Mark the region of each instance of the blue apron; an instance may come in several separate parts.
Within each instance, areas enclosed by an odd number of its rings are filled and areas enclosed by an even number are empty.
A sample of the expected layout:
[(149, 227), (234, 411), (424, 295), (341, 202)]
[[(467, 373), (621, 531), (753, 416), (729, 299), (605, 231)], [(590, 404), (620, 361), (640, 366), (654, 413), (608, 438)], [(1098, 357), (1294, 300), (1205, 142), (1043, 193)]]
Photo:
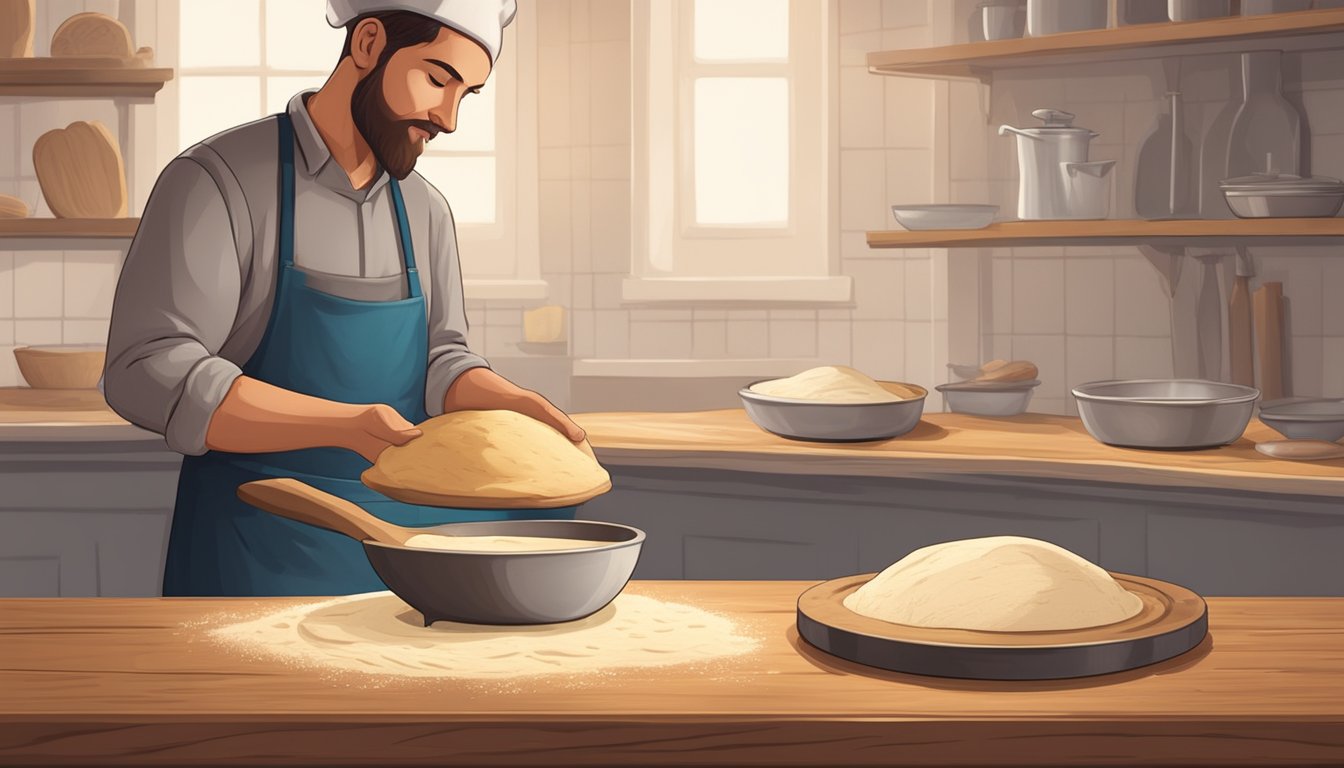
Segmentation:
[[(347, 537), (260, 511), (236, 498), (236, 488), (243, 483), (264, 478), (291, 477), (354, 502), (384, 520), (409, 527), (457, 522), (527, 518), (568, 519), (574, 516), (574, 507), (545, 510), (460, 510), (402, 504), (368, 488), (358, 478), (371, 464), (354, 451), (335, 448), (316, 448), (282, 452), (240, 454), (211, 451), (203, 455), (183, 457), (162, 589), (165, 596), (263, 596), (355, 594), (386, 589), (367, 561), (361, 544)], [(279, 114), (280, 212), (278, 279), (268, 327), (258, 349), (242, 368), (245, 375), (285, 389), (335, 401), (359, 404), (386, 403), (414, 424), (428, 418), (424, 406), (428, 350), (426, 303), (421, 291), (403, 199), (396, 179), (389, 182), (408, 285), (408, 299), (383, 302), (353, 301), (314, 290), (294, 265), (294, 138), (289, 115)]]

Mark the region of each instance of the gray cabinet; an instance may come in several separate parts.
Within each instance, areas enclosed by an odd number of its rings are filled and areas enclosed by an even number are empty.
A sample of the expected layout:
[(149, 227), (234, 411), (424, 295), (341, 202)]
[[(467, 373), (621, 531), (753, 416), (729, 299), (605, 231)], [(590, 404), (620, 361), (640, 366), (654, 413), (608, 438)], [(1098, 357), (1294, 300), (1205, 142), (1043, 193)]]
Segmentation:
[(880, 570), (913, 550), (937, 542), (993, 535), (1020, 535), (1051, 541), (1111, 570), (1175, 581), (1207, 595), (1344, 595), (1344, 508), (1333, 498), (1073, 482), (1057, 480), (959, 475), (940, 478), (884, 478), (773, 474), (674, 467), (622, 466), (608, 462), (614, 490), (582, 507), (583, 517), (631, 524), (649, 535), (635, 578), (653, 579), (823, 579)]
[(0, 597), (80, 596), (138, 597), (160, 595), (162, 567), (181, 457), (167, 449), (160, 439), (145, 439), (104, 441), (9, 441), (0, 443), (0, 523), (10, 534), (0, 540)]

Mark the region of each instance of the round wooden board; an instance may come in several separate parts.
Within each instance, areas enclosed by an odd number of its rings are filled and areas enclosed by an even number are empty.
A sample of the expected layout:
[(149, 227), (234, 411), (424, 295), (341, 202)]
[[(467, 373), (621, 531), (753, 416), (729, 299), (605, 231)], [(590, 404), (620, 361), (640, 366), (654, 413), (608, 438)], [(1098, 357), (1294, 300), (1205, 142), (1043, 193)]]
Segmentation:
[(599, 486), (584, 492), (558, 497), (542, 497), (512, 498), (477, 496), (456, 496), (428, 493), (387, 484), (380, 481), (366, 470), (361, 477), (366, 486), (395, 500), (405, 503), (445, 508), (482, 509), (552, 509), (579, 505), (607, 492), (612, 488), (609, 480)]
[(1112, 577), (1143, 601), (1142, 611), (1131, 619), (1102, 627), (1054, 632), (989, 632), (953, 629), (933, 629), (889, 623), (857, 614), (842, 605), (844, 599), (877, 574), (867, 574), (826, 581), (805, 591), (797, 602), (797, 628), (802, 638), (821, 650), (853, 662), (892, 671), (941, 677), (994, 680), (1035, 680), (1069, 678), (1107, 674), (1141, 667), (1180, 655), (1200, 644), (1207, 633), (1207, 608), (1203, 599), (1189, 589), (1153, 579), (1113, 573)]

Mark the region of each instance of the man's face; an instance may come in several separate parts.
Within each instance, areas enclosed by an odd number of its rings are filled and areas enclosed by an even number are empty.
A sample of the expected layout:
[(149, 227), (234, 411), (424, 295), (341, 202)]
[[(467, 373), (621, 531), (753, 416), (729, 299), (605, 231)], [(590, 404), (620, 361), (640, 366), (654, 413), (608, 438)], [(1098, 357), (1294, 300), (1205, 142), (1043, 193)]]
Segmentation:
[(351, 105), (355, 125), (368, 143), (381, 166), (394, 178), (403, 179), (411, 172), (426, 143), (439, 133), (455, 131), (460, 101), (466, 94), (480, 91), (491, 71), (490, 57), (481, 46), (454, 30), (444, 27), (432, 42), (398, 49), (384, 64), (377, 66), (356, 86)]

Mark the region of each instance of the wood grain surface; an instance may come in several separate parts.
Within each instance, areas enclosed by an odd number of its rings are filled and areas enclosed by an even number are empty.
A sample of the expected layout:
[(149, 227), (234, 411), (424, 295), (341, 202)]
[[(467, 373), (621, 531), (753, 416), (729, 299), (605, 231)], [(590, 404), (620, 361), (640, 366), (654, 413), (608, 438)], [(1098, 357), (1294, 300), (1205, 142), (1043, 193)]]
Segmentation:
[(1192, 652), (1160, 664), (1120, 674), (1070, 681), (985, 683), (880, 672), (829, 657), (799, 642), (794, 626), (795, 599), (811, 582), (631, 582), (630, 592), (694, 605), (730, 617), (763, 642), (757, 653), (698, 668), (668, 667), (564, 679), (534, 678), (497, 683), (379, 678), (301, 669), (217, 645), (205, 635), (208, 628), (297, 603), (295, 599), (6, 600), (0, 606), (0, 763), (114, 765), (307, 764), (724, 765), (1239, 765), (1344, 764), (1344, 599), (1210, 598), (1210, 637)]
[(124, 164), (116, 139), (107, 127), (96, 121), (76, 121), (63, 128), (49, 130), (37, 139), (32, 151), (33, 165), (46, 202), (56, 217), (81, 219), (94, 218), (119, 218), (127, 215), (128, 203)]
[(0, 424), (71, 423), (125, 426), (128, 422), (116, 415), (107, 405), (102, 393), (96, 389), (78, 390), (48, 390), (17, 387), (13, 388), (0, 388)]
[(574, 415), (606, 465), (694, 467), (772, 473), (910, 477), (947, 476), (968, 473), (1134, 484), (1148, 486), (1233, 488), (1250, 491), (1331, 496), (1344, 495), (1344, 461), (1298, 462), (1270, 458), (1254, 451), (1255, 442), (1282, 439), (1278, 433), (1255, 421), (1235, 444), (1212, 450), (1172, 452), (1114, 448), (1095, 441), (1076, 418), (1036, 414), (1000, 419), (927, 412), (918, 426), (906, 435), (890, 440), (856, 444), (810, 443), (779, 438), (760, 429), (740, 409), (686, 413), (598, 413)]

